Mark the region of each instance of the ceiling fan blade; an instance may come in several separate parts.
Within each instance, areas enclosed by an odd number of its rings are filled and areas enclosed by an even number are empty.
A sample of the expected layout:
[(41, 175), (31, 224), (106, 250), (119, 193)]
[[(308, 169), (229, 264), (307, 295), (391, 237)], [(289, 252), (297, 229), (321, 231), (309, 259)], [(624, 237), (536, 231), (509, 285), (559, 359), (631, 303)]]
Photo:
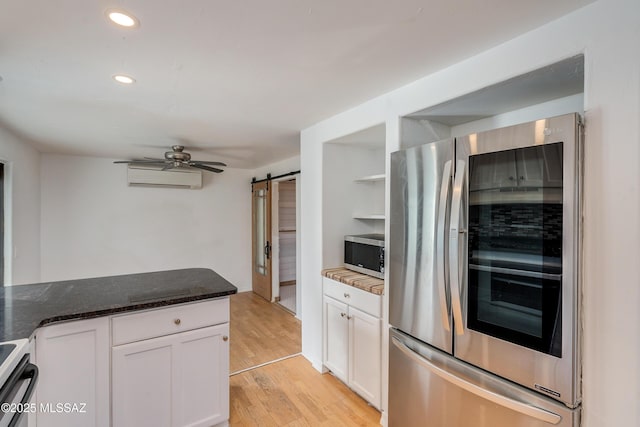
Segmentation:
[(132, 160), (115, 161), (112, 163), (120, 164), (118, 163), (137, 164), (163, 164), (166, 162), (163, 160), (151, 160), (136, 159)]
[(190, 167), (204, 170), (212, 172), (219, 173), (223, 172), (223, 170), (221, 169), (211, 167), (196, 163), (192, 164), (190, 163), (189, 165)]
[(150, 160), (162, 162), (168, 161), (166, 159), (154, 158), (148, 157), (144, 157), (145, 161)]
[(201, 161), (193, 160), (190, 162), (190, 166), (192, 163), (195, 164), (211, 165), (220, 166), (227, 166), (226, 164), (221, 162), (215, 161)]

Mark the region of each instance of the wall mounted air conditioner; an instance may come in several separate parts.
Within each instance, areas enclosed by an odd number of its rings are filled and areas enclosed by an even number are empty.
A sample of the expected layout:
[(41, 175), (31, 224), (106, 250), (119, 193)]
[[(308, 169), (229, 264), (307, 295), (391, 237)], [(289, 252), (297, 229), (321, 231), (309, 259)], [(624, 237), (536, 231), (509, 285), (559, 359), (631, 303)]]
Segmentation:
[(174, 169), (162, 171), (162, 167), (138, 165), (128, 165), (127, 176), (127, 181), (130, 186), (149, 186), (162, 187), (185, 188), (198, 189), (202, 187), (202, 171), (182, 169)]

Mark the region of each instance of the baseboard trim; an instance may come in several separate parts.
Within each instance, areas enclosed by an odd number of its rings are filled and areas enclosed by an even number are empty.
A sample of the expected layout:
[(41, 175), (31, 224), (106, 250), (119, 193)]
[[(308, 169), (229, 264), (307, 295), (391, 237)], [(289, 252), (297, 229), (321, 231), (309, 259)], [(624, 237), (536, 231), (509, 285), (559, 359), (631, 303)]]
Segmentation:
[(381, 415), (380, 424), (381, 426), (386, 427), (388, 426), (388, 415), (386, 411), (381, 411)]

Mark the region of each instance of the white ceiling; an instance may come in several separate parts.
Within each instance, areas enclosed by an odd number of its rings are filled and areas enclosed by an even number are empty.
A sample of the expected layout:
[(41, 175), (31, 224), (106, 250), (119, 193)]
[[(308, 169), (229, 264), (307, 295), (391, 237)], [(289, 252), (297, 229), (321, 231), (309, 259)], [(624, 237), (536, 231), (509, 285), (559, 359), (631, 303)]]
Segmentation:
[[(231, 1), (209, 0), (120, 0), (0, 0), (0, 125), (34, 143), (40, 151), (127, 159), (144, 156), (159, 156), (174, 143), (182, 143), (198, 159), (226, 161), (230, 167), (253, 168), (299, 154), (299, 131), (310, 125), (535, 28), (587, 4), (594, 0), (480, 0), (243, 0)], [(118, 28), (108, 23), (103, 12), (111, 7), (131, 11), (141, 22), (140, 28), (132, 30)], [(132, 87), (120, 85), (110, 78), (115, 73), (126, 73), (138, 79)]]

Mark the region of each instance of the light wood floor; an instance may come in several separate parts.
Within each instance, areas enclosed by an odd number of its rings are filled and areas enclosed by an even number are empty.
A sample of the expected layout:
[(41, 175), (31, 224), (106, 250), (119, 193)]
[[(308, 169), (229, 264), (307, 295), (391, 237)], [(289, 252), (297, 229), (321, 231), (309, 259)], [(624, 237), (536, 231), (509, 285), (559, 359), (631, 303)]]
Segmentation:
[(379, 426), (380, 413), (331, 375), (318, 373), (302, 355), (293, 357), (230, 377), (230, 426), (292, 426)]
[(231, 296), (230, 303), (231, 312), (230, 331), (230, 369), (231, 373), (301, 352), (301, 325), (299, 320), (277, 304), (272, 304), (252, 292), (243, 292)]
[[(330, 374), (319, 374), (301, 354), (230, 376), (230, 426), (237, 426), (379, 426), (380, 413), (342, 383)], [(272, 304), (250, 292), (237, 294), (231, 297), (230, 365), (232, 373), (291, 355), (299, 353), (301, 349), (300, 322), (291, 314), (276, 304)]]

